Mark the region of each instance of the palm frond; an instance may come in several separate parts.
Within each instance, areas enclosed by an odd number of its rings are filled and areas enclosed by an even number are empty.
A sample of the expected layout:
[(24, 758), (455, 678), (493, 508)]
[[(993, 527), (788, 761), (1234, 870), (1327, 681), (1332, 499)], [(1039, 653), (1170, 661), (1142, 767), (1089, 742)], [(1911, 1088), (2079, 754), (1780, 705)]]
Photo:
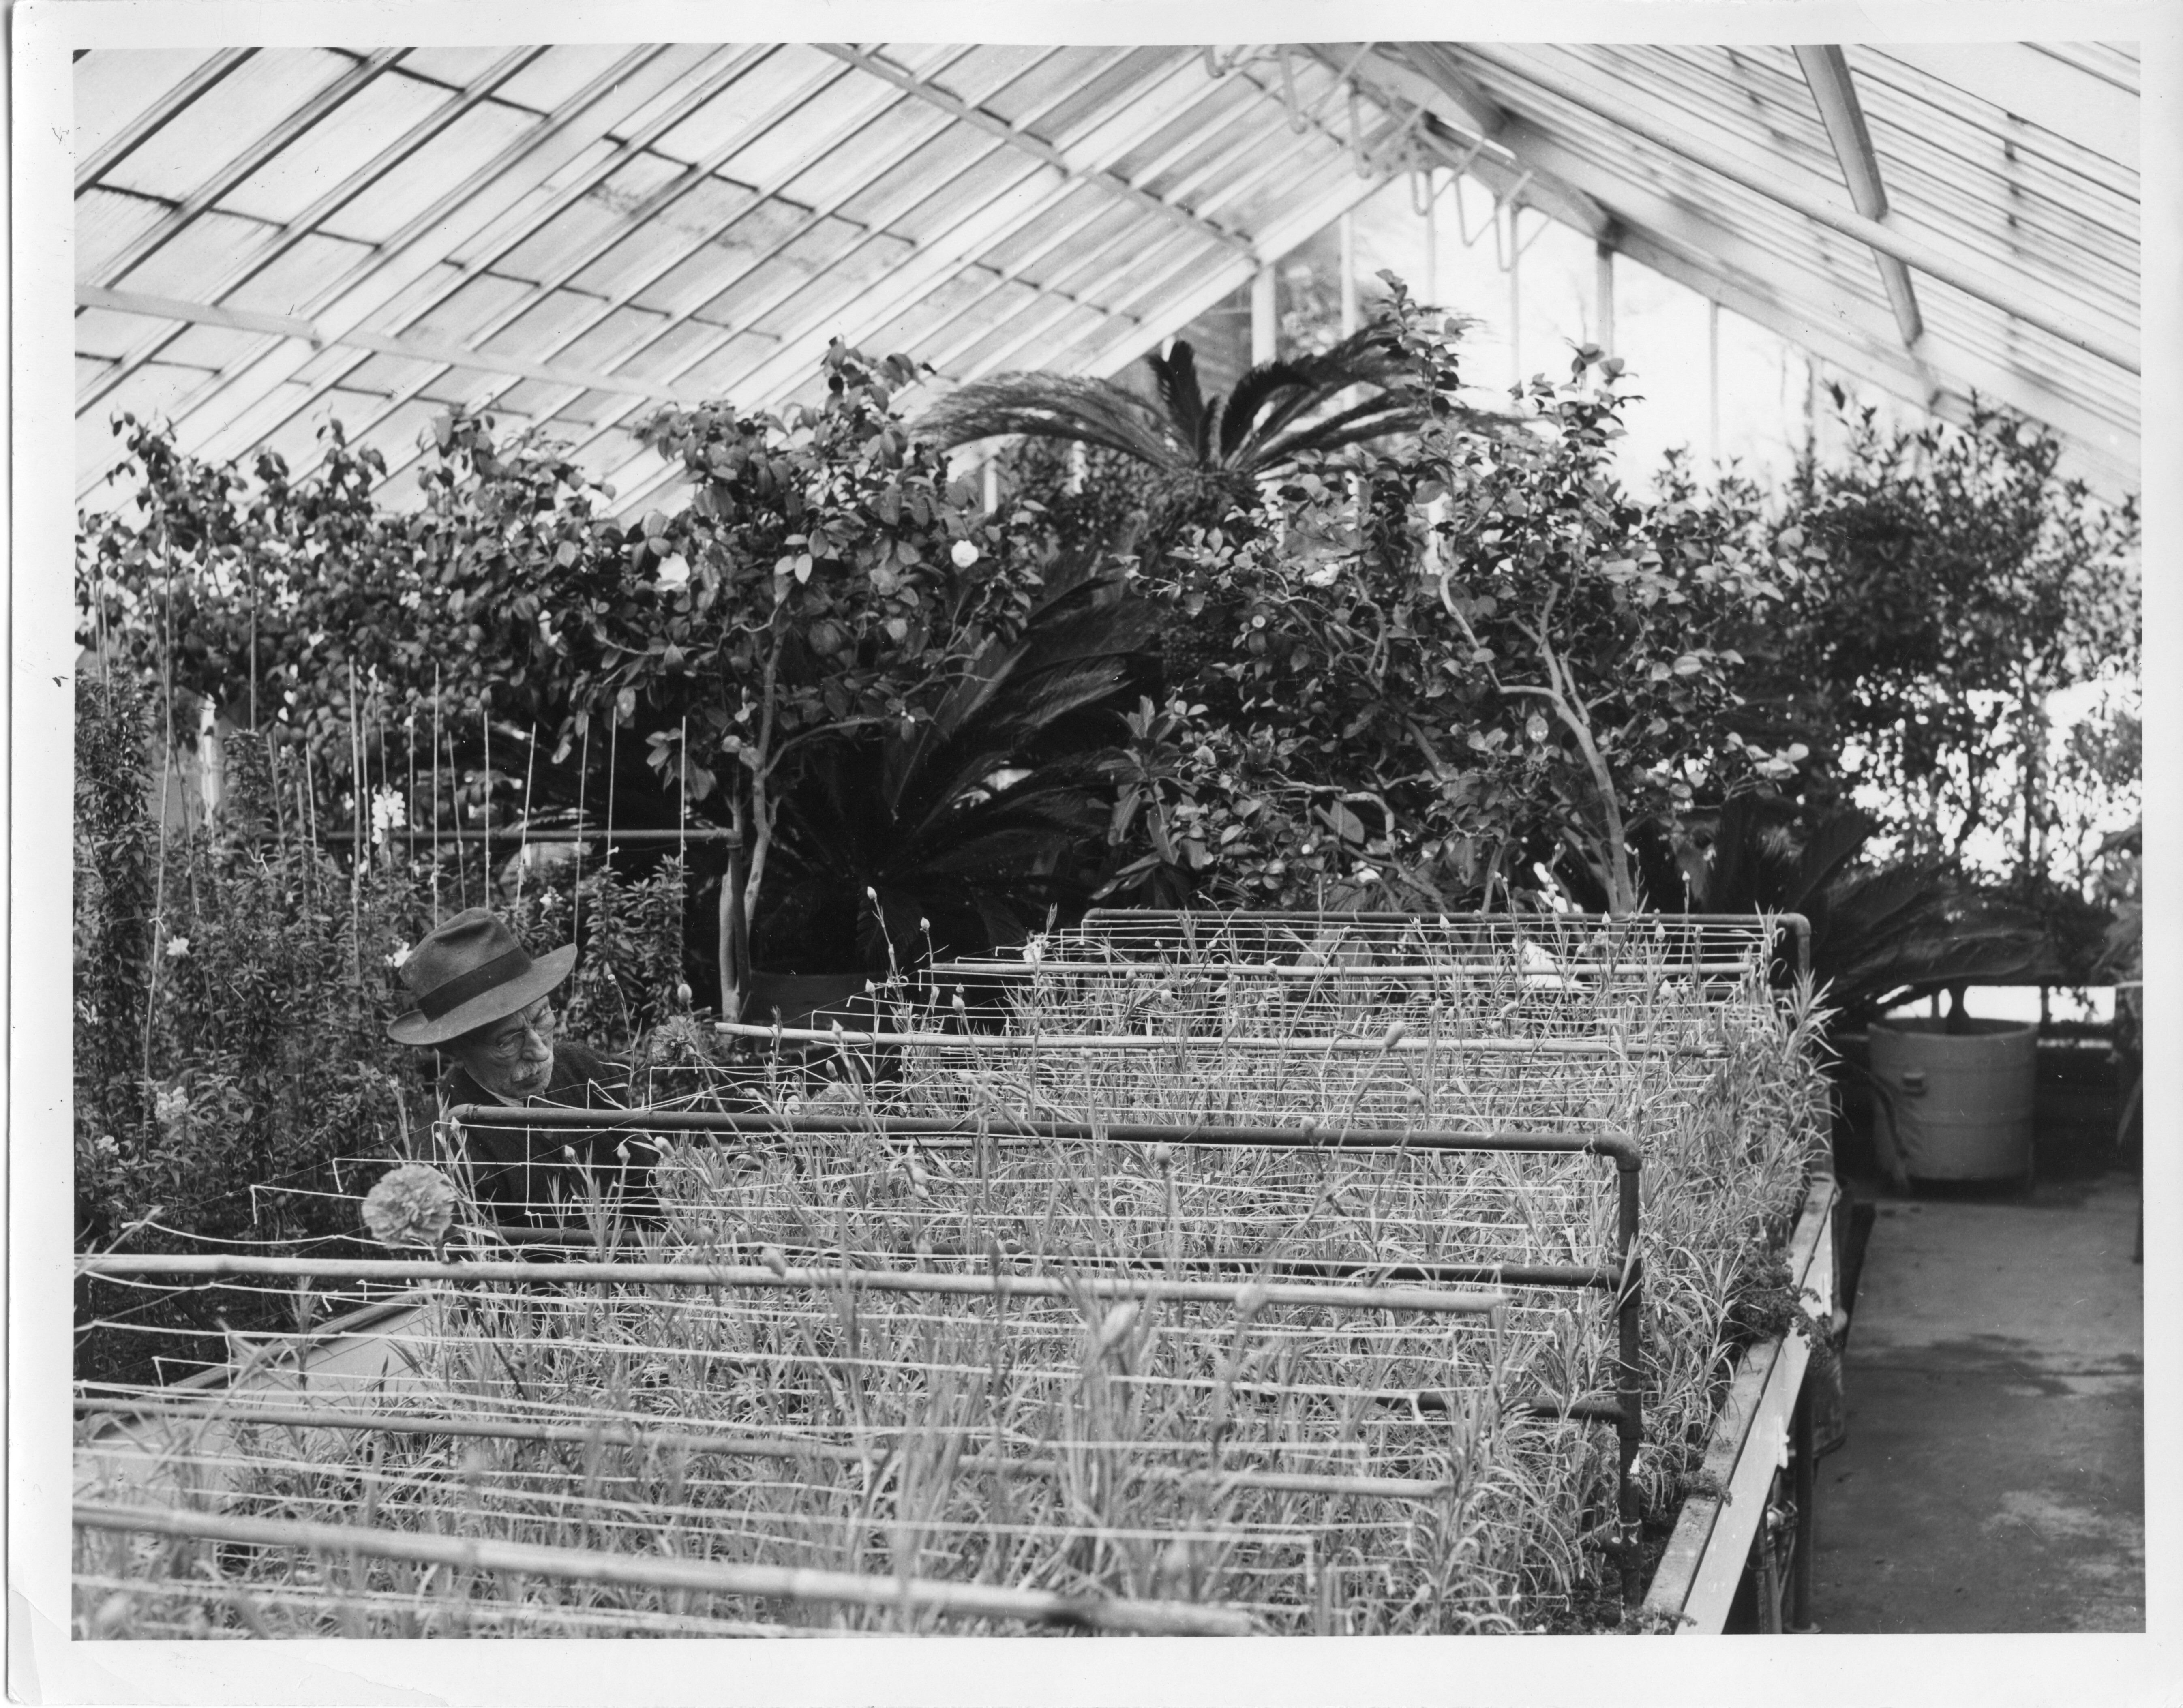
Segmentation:
[(1244, 374), (1228, 398), (1220, 425), (1218, 444), (1222, 462), (1233, 461), (1262, 409), (1285, 392), (1293, 392), (1308, 400), (1314, 383), (1306, 370), (1289, 362), (1277, 361), (1254, 365)]
[(1209, 417), (1196, 365), (1194, 348), (1187, 340), (1177, 339), (1165, 357), (1156, 352), (1147, 357), (1161, 403), (1164, 406), (1169, 427), (1177, 442), (1188, 450), (1192, 461), (1204, 461)]
[(1163, 428), (1161, 412), (1144, 398), (1108, 381), (1027, 371), (1003, 375), (964, 385), (936, 403), (916, 422), (914, 431), (947, 448), (986, 437), (1014, 435), (1048, 437), (1098, 445), (1158, 467), (1177, 460), (1177, 448)]

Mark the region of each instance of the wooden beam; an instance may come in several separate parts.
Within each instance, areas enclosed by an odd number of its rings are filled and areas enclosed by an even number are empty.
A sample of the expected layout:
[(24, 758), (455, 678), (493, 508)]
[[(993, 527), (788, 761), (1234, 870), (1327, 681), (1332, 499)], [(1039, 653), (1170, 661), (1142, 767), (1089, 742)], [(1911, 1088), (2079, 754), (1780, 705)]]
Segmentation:
[[(1721, 1494), (1690, 1494), (1657, 1568), (1644, 1605), (1645, 1612), (1675, 1621), (1675, 1634), (1719, 1634), (1768, 1507), (1770, 1485), (1786, 1452), (1790, 1417), (1810, 1359), (1809, 1344), (1803, 1334), (1791, 1332), (1748, 1350), (1714, 1423), (1702, 1469)], [(1786, 1252), (1791, 1291), (1819, 1323), (1831, 1326), (1833, 1306), (1832, 1208), (1838, 1189), (1830, 1177), (1816, 1177)]]
[[(1857, 212), (1880, 221), (1888, 215), (1888, 201), (1870, 136), (1841, 47), (1833, 45), (1797, 45), (1792, 49), (1815, 102)], [(1899, 259), (1875, 252), (1875, 259), (1906, 348), (1914, 351), (1924, 329), (1908, 270)]]

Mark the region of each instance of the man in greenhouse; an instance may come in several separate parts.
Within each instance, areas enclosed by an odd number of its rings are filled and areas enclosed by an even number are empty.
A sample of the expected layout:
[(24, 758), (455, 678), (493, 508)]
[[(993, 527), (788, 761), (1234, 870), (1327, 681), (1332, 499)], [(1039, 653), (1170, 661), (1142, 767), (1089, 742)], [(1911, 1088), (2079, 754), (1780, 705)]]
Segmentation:
[[(438, 1087), (442, 1110), (465, 1104), (553, 1105), (594, 1109), (620, 1107), (627, 1072), (575, 1039), (558, 1038), (551, 994), (571, 972), (578, 951), (573, 943), (533, 960), (505, 923), (485, 908), (458, 913), (419, 941), (402, 964), (399, 975), (414, 1004), (388, 1026), (395, 1042), (438, 1050), (446, 1066)], [(657, 1210), (648, 1181), (655, 1149), (638, 1134), (471, 1125), (465, 1129), (472, 1191), (502, 1224), (588, 1227), (591, 1215), (642, 1216)]]

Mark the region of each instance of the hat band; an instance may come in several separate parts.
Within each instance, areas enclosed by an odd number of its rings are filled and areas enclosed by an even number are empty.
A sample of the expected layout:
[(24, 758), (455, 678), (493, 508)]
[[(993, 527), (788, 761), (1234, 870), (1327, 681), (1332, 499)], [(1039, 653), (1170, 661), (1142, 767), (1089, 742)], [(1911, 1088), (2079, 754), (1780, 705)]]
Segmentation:
[(418, 1009), (430, 1019), (437, 1020), (468, 1002), (528, 972), (533, 962), (520, 946), (417, 995)]

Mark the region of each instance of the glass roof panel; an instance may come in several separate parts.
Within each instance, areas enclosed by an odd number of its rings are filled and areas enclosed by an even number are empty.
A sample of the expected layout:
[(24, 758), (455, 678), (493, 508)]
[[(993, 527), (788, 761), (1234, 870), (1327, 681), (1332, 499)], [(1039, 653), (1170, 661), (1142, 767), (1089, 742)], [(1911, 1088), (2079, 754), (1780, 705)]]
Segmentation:
[(422, 216), (436, 201), (481, 180), (486, 168), (503, 151), (538, 133), (542, 121), (537, 117), (505, 103), (486, 100), (464, 113), (406, 159), (386, 170), (375, 181), (327, 216), (327, 229), (367, 242), (385, 243)]
[[(630, 56), (643, 50), (630, 44), (561, 44), (550, 47), (499, 87), (496, 98), (542, 114), (553, 114), (587, 84), (604, 75)], [(692, 49), (679, 49), (686, 58), (692, 56)]]
[(660, 154), (686, 164), (708, 159), (749, 138), (761, 125), (793, 121), (798, 125), (825, 85), (851, 75), (847, 67), (811, 50), (783, 46), (768, 50), (753, 47), (733, 81), (661, 136), (653, 146)]
[(278, 223), (294, 218), (384, 146), (384, 138), (405, 131), (453, 98), (444, 87), (389, 70), (373, 79), (224, 195), (219, 203), (223, 209)]
[(146, 144), (114, 165), (101, 181), (109, 186), (178, 201), (185, 199), (306, 102), (353, 68), (358, 56), (319, 49), (270, 49), (257, 53), (165, 120)]
[[(328, 281), (341, 279), (369, 259), (371, 252), (365, 245), (324, 236), (312, 235), (297, 239), (270, 261), (256, 267), (249, 278), (218, 295), (217, 300), (225, 306), (256, 312), (306, 315), (323, 295)], [(207, 293), (192, 293), (196, 300), (207, 300)]]
[(88, 54), (75, 66), (74, 137), (75, 157), (79, 164), (92, 159), (98, 151), (169, 97), (173, 89), (212, 58), (209, 50), (199, 49), (106, 50)]

